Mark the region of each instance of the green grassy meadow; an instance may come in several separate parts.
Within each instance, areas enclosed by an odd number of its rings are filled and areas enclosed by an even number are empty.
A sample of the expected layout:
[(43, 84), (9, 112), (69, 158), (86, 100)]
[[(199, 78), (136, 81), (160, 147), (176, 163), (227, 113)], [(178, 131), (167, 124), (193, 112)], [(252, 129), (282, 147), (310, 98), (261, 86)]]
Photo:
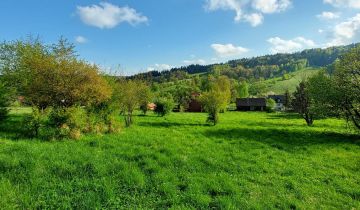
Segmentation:
[(286, 90), (289, 90), (290, 92), (294, 92), (299, 83), (303, 80), (319, 72), (320, 68), (307, 68), (300, 70), (290, 73), (289, 74), (289, 79), (284, 80), (282, 77), (278, 77), (259, 82), (262, 83), (266, 86), (266, 90), (267, 92), (271, 91), (277, 94), (284, 94)]
[(292, 114), (228, 112), (220, 115), (220, 123), (216, 127), (205, 125), (206, 113), (174, 113), (164, 118), (151, 114), (147, 116), (137, 116), (132, 128), (123, 128), (119, 134), (85, 136), (81, 140), (45, 141), (18, 138), (16, 125), (27, 110), (21, 110), (12, 113), (10, 120), (0, 127), (0, 209), (63, 209), (67, 208), (86, 209), (114, 208), (129, 209), (209, 209), (360, 209), (360, 136), (351, 133), (342, 120), (330, 119), (316, 121), (313, 127), (305, 127), (305, 121)]

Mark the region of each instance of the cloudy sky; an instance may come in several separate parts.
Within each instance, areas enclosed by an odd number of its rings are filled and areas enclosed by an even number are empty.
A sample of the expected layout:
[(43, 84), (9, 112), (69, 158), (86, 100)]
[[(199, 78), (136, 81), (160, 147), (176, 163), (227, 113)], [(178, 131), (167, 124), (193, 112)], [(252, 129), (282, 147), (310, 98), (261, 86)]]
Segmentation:
[(130, 74), (152, 70), (160, 70), (178, 66), (193, 64), (207, 64), (226, 61), (231, 59), (275, 53), (282, 53), (298, 51), (306, 48), (323, 47), (346, 44), (360, 41), (360, 0), (109, 0), (103, 1), (81, 0), (74, 1), (54, 0), (0, 0), (0, 22), (1, 26), (0, 40), (11, 40), (24, 38), (28, 35), (39, 35), (44, 42), (49, 43), (54, 42), (62, 35), (76, 44), (77, 50), (81, 57), (89, 61), (94, 62), (106, 68), (120, 68), (123, 74)]

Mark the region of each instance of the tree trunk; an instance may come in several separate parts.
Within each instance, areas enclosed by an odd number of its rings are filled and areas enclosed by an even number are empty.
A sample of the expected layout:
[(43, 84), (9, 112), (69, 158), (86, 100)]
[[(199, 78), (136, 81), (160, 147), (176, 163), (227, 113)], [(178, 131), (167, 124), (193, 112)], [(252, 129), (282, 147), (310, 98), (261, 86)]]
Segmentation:
[(313, 120), (310, 114), (306, 113), (304, 117), (305, 120), (308, 126), (312, 126), (313, 124)]
[(125, 117), (125, 121), (126, 127), (130, 127), (132, 123), (132, 113), (128, 113)]

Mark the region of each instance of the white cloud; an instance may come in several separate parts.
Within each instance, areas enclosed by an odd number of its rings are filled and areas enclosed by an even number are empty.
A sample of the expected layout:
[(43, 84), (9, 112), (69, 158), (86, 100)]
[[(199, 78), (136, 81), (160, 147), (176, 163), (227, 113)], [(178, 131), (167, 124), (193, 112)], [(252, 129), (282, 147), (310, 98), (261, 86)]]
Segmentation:
[(324, 0), (324, 3), (330, 4), (335, 7), (345, 7), (357, 9), (360, 9), (360, 1), (358, 0)]
[(147, 71), (155, 71), (155, 70), (157, 71), (168, 70), (174, 67), (170, 66), (172, 65), (164, 64), (154, 64), (154, 65), (147, 68)]
[(249, 51), (249, 49), (243, 47), (237, 46), (232, 45), (234, 44), (212, 44), (211, 46), (215, 52), (219, 57), (227, 57), (236, 56), (240, 55)]
[(350, 18), (346, 21), (339, 23), (333, 28), (333, 32), (332, 39), (329, 43), (326, 44), (326, 46), (332, 46), (348, 44), (354, 41), (354, 39), (360, 36), (360, 13), (357, 14), (357, 15), (351, 18)]
[(316, 46), (316, 45), (313, 40), (306, 39), (302, 37), (298, 37), (294, 39), (289, 40), (285, 40), (278, 37), (274, 37), (267, 40), (271, 45), (272, 45), (270, 49), (271, 53), (289, 53), (302, 50), (306, 48), (311, 48)]
[(326, 11), (322, 12), (323, 13), (317, 15), (318, 18), (324, 20), (331, 20), (336, 19), (340, 17), (340, 14), (339, 13), (327, 12)]
[(237, 0), (207, 0), (206, 3), (205, 8), (210, 11), (221, 10), (231, 10), (235, 12), (234, 22), (238, 22), (243, 21), (248, 22), (254, 27), (260, 25), (263, 21), (263, 14), (268, 14), (280, 12), (284, 11), (291, 6), (291, 0), (255, 0), (251, 1)]
[(253, 7), (254, 8), (263, 13), (268, 14), (284, 11), (285, 10), (291, 6), (291, 1), (289, 0), (254, 0), (252, 5)]
[(184, 60), (183, 63), (187, 65), (196, 64), (201, 65), (205, 65), (206, 63), (206, 61), (202, 59), (197, 59), (193, 60)]
[(85, 37), (81, 36), (77, 36), (75, 39), (76, 42), (80, 44), (82, 44), (88, 42), (88, 41)]
[(120, 24), (124, 22), (134, 25), (141, 23), (147, 22), (148, 18), (139, 13), (134, 9), (127, 6), (121, 7), (106, 2), (102, 2), (98, 5), (84, 6), (77, 6), (77, 12), (83, 22), (88, 25), (97, 27), (102, 29), (105, 28), (113, 28)]
[(244, 19), (251, 24), (251, 26), (255, 27), (262, 24), (263, 20), (263, 15), (258, 13), (254, 13), (249, 15), (244, 15)]

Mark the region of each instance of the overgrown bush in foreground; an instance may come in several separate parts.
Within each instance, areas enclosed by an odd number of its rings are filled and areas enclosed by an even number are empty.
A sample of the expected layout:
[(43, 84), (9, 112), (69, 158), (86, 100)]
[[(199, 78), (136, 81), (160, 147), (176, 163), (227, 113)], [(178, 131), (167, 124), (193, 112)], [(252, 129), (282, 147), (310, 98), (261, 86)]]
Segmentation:
[(26, 119), (29, 135), (34, 137), (43, 134), (42, 129), (43, 127), (51, 138), (79, 138), (82, 132), (86, 132), (86, 126), (90, 124), (84, 121), (89, 118), (90, 114), (95, 115), (99, 114), (95, 119), (101, 119), (101, 123), (97, 122), (96, 125), (105, 124), (109, 124), (109, 118), (103, 116), (104, 112), (85, 112), (85, 110), (90, 110), (110, 101), (112, 94), (112, 89), (106, 79), (101, 75), (98, 67), (77, 58), (73, 45), (69, 43), (64, 39), (60, 39), (58, 43), (54, 45), (45, 45), (37, 39), (31, 40), (25, 41), (18, 41), (5, 43), (1, 45), (1, 61), (3, 65), (2, 72), (4, 79), (16, 89), (18, 93), (25, 97), (26, 101), (34, 107), (34, 113)]

